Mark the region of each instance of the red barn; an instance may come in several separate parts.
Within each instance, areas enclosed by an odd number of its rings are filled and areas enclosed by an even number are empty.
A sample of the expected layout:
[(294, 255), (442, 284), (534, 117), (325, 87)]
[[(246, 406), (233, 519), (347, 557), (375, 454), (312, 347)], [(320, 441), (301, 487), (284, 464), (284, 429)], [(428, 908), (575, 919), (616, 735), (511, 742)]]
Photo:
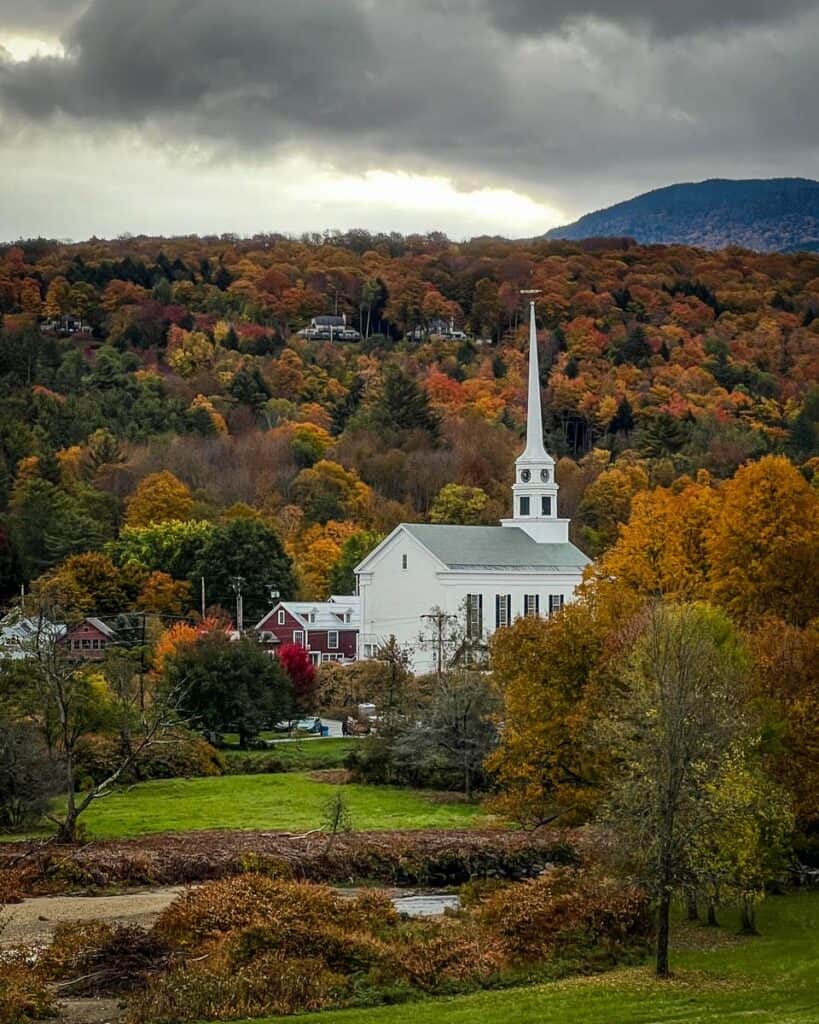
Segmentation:
[(279, 644), (293, 643), (305, 648), (315, 664), (328, 661), (351, 662), (356, 658), (359, 623), (359, 599), (355, 596), (333, 595), (328, 602), (280, 602), (256, 625), (255, 630), (259, 634), (260, 642), (273, 653)]
[(61, 638), (59, 643), (68, 649), (73, 657), (85, 660), (100, 660), (103, 656), (106, 649), (115, 639), (114, 631), (98, 618), (88, 617), (78, 624), (69, 628)]

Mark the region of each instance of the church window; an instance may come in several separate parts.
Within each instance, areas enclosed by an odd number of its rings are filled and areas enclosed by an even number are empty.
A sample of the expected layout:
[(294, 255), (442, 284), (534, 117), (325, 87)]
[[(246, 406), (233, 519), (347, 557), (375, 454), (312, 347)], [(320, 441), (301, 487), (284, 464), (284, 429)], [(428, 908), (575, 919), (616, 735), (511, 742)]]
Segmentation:
[(524, 496), (519, 499), (519, 512), (520, 516), (530, 516), (530, 499), (528, 496)]
[(527, 617), (537, 617), (539, 614), (539, 595), (532, 595), (528, 594), (524, 596), (524, 615)]
[(285, 622), (285, 612), (282, 608), (278, 611), (277, 620), (279, 625), (283, 625)]
[(471, 639), (480, 638), (483, 633), (482, 610), (482, 595), (478, 594), (470, 594), (466, 596), (466, 614), (467, 636)]
[(408, 566), (408, 558), (407, 554), (403, 554), (402, 557), (402, 570), (406, 570)]
[(542, 516), (551, 516), (552, 512), (552, 500), (550, 496), (543, 495), (542, 498)]
[(520, 478), (522, 482), (527, 483), (531, 480), (531, 472), (527, 469), (523, 469), (520, 474)]
[(547, 469), (543, 469), (541, 472), (541, 479), (544, 483), (548, 483), (550, 479), (550, 471)]
[(553, 594), (549, 596), (549, 614), (551, 615), (559, 611), (564, 606), (564, 595), (560, 594), (556, 595)]
[(496, 595), (496, 628), (502, 628), (508, 626), (511, 621), (511, 595)]
[(337, 649), (339, 645), (339, 636), (338, 631), (328, 631), (327, 637), (328, 637), (327, 643), (329, 649)]

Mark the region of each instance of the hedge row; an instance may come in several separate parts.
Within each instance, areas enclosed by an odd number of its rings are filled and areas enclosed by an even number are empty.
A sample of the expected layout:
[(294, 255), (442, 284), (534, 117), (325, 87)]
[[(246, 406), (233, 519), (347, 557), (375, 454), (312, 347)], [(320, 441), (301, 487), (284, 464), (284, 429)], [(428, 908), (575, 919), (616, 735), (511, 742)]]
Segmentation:
[(477, 879), (522, 879), (534, 876), (548, 864), (576, 864), (588, 840), (583, 833), (546, 830), (535, 832), (473, 829), (358, 832), (337, 835), (328, 848), (328, 836), (318, 832), (296, 837), (285, 833), (232, 832), (199, 832), (180, 835), (161, 835), (129, 840), (100, 841), (77, 847), (59, 847), (49, 843), (9, 843), (0, 845), (0, 897), (10, 901), (19, 895), (98, 890), (114, 887), (184, 884), (222, 878), (251, 871), (269, 876), (338, 884), (376, 882), (389, 885), (451, 886)]

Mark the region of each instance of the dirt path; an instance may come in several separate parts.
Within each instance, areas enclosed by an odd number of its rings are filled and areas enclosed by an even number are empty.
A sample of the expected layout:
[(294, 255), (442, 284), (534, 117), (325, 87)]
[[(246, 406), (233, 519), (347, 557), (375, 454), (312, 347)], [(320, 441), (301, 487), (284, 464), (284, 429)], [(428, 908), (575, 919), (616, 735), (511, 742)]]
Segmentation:
[(177, 886), (109, 896), (53, 896), (29, 898), (18, 904), (5, 907), (2, 912), (3, 927), (0, 933), (0, 945), (8, 948), (29, 944), (44, 945), (49, 941), (58, 923), (66, 921), (94, 920), (114, 924), (152, 925), (156, 918), (185, 887)]
[[(0, 946), (10, 948), (26, 945), (47, 945), (59, 922), (92, 920), (113, 924), (130, 924), (150, 927), (159, 915), (185, 887), (178, 886), (146, 890), (111, 896), (50, 896), (25, 899), (21, 904), (7, 906), (0, 914)], [(432, 893), (404, 892), (395, 889), (390, 894), (397, 909), (414, 917), (441, 915), (446, 907), (457, 907), (457, 896)], [(356, 889), (338, 890), (339, 894), (350, 897), (356, 894)]]

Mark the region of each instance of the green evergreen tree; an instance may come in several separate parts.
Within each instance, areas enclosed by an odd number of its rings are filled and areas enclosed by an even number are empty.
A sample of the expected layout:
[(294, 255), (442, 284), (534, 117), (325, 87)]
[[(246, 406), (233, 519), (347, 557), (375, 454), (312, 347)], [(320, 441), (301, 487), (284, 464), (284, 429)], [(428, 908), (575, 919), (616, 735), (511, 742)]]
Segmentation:
[(412, 377), (398, 367), (393, 365), (386, 370), (383, 381), (383, 392), (376, 410), (377, 420), (385, 427), (402, 430), (423, 429), (437, 438), (439, 426), (437, 418), (432, 411), (426, 394)]

